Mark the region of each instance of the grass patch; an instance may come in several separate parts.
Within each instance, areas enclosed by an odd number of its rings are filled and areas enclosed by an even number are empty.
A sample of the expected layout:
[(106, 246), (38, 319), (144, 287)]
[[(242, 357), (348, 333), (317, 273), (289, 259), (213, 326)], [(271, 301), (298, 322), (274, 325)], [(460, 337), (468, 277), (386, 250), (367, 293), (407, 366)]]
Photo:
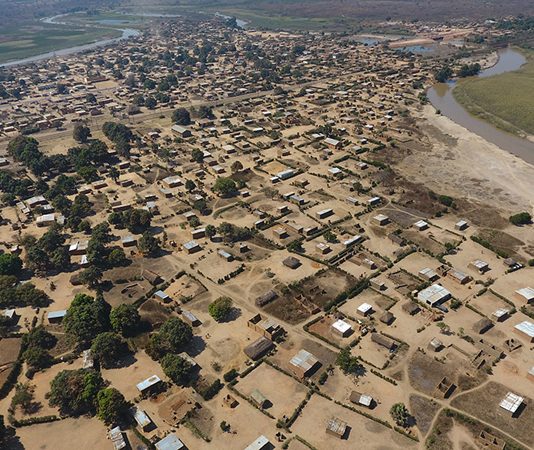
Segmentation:
[(497, 127), (505, 131), (520, 135), (526, 134), (534, 134), (534, 93), (534, 51), (524, 51), (528, 61), (519, 70), (485, 78), (473, 78), (460, 82), (453, 91), (455, 99), (461, 104), (472, 114), (491, 123)]

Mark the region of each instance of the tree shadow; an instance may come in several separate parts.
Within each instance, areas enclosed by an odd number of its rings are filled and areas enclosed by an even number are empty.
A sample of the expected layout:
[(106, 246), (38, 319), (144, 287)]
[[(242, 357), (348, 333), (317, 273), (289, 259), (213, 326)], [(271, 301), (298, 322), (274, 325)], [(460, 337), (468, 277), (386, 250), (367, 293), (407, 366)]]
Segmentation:
[(200, 336), (195, 335), (188, 344), (185, 349), (188, 354), (192, 357), (198, 356), (203, 351), (205, 350), (206, 346), (204, 339)]
[(239, 318), (242, 314), (242, 313), (241, 309), (236, 307), (232, 307), (228, 314), (222, 319), (221, 318), (220, 323), (226, 323), (231, 322)]
[(23, 444), (21, 442), (19, 437), (15, 435), (8, 437), (2, 444), (2, 448), (8, 450), (24, 450), (25, 448)]

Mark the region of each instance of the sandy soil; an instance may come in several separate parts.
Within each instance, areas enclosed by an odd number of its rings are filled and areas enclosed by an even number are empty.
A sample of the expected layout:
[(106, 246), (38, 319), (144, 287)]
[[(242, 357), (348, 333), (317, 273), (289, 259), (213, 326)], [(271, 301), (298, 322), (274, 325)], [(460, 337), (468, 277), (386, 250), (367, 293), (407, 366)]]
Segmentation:
[(430, 148), (428, 152), (415, 152), (404, 159), (399, 166), (400, 170), (410, 178), (423, 183), (431, 189), (493, 205), (506, 211), (515, 211), (525, 208), (531, 212), (534, 208), (534, 167), (523, 161), (457, 124), (445, 116), (437, 115), (431, 106), (425, 106), (422, 111), (415, 112), (416, 116), (432, 127), (434, 132), (428, 137)]

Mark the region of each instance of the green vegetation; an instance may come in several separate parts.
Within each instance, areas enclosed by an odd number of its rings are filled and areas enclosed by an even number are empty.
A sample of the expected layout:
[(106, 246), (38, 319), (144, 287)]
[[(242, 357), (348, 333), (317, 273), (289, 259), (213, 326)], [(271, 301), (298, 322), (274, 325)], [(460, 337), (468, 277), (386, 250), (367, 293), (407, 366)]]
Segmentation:
[(529, 224), (532, 222), (532, 216), (527, 212), (523, 212), (516, 214), (509, 217), (509, 221), (513, 224), (517, 226)]
[(97, 335), (94, 340), (91, 347), (93, 354), (104, 368), (110, 368), (116, 365), (118, 360), (128, 353), (128, 347), (126, 343), (118, 334), (111, 332), (105, 332)]
[(84, 345), (89, 344), (97, 335), (106, 331), (109, 329), (109, 317), (110, 307), (101, 296), (94, 298), (85, 294), (77, 294), (71, 303), (64, 320), (64, 326), (67, 333), (76, 339), (79, 344)]
[(392, 406), (390, 410), (390, 414), (398, 426), (407, 427), (410, 417), (408, 410), (403, 403), (397, 403)]
[(519, 70), (485, 78), (474, 78), (461, 82), (453, 91), (456, 100), (460, 103), (472, 114), (481, 118), (506, 131), (521, 134), (527, 133), (534, 134), (534, 96), (528, 94), (534, 91), (534, 51), (526, 53), (527, 63)]
[(209, 305), (208, 310), (210, 315), (218, 322), (223, 320), (228, 317), (232, 309), (233, 305), (232, 299), (228, 297), (220, 297), (214, 301)]
[(62, 414), (75, 416), (87, 413), (94, 413), (97, 405), (97, 394), (104, 386), (104, 381), (99, 372), (92, 370), (80, 370), (62, 370), (52, 381), (49, 396), (49, 402), (51, 406), (55, 406), (59, 408)]
[(231, 197), (237, 194), (237, 186), (234, 180), (230, 178), (222, 177), (218, 177), (213, 187), (213, 191), (217, 193), (224, 198)]
[(125, 336), (130, 336), (136, 333), (140, 325), (140, 317), (138, 312), (134, 305), (128, 304), (122, 304), (112, 310), (110, 314), (110, 323), (112, 328), (115, 332)]
[(344, 347), (339, 353), (336, 360), (336, 363), (341, 369), (345, 374), (356, 374), (362, 371), (363, 367), (358, 358), (351, 355), (351, 351), (350, 347)]
[(128, 409), (129, 405), (122, 394), (116, 388), (106, 388), (99, 391), (97, 395), (97, 417), (107, 425), (116, 423), (124, 416)]
[(190, 342), (193, 336), (191, 327), (180, 319), (176, 317), (171, 317), (165, 322), (157, 333), (153, 333), (150, 337), (145, 350), (150, 357), (155, 360), (159, 360), (168, 353), (177, 353), (182, 350), (183, 346)]
[(175, 354), (166, 354), (161, 360), (161, 365), (165, 374), (175, 383), (179, 385), (185, 385), (189, 380), (190, 375), (192, 367), (190, 363), (185, 359)]
[(116, 29), (104, 28), (82, 28), (78, 26), (47, 24), (41, 22), (37, 23), (36, 22), (20, 27), (2, 27), (3, 40), (0, 44), (0, 63), (29, 57), (44, 53), (89, 43), (103, 39), (120, 37), (122, 32)]

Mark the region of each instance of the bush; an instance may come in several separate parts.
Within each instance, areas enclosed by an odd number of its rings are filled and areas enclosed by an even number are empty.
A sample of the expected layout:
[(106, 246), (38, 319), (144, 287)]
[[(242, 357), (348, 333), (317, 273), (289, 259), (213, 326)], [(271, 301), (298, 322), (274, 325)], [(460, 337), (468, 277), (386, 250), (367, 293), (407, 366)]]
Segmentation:
[(225, 382), (230, 382), (236, 378), (239, 374), (237, 370), (235, 369), (231, 369), (223, 375), (223, 378)]
[(523, 212), (516, 214), (509, 217), (509, 221), (513, 224), (517, 226), (529, 224), (532, 222), (532, 216), (527, 212)]
[(201, 395), (204, 400), (209, 400), (211, 399), (222, 389), (223, 385), (219, 379), (216, 379), (213, 383), (205, 388), (203, 388), (199, 390), (199, 394)]

